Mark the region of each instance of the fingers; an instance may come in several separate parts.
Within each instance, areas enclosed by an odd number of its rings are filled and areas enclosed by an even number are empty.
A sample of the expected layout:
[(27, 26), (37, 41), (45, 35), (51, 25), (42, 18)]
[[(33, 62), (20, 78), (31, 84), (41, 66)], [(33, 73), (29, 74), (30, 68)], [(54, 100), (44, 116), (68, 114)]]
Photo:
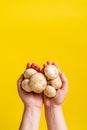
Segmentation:
[(48, 61), (44, 64), (43, 63), (43, 67), (41, 71), (43, 74), (44, 72), (44, 68), (48, 66), (49, 65), (53, 65), (57, 67), (58, 69), (58, 65), (54, 62)]
[(17, 83), (19, 93), (21, 90), (21, 84), (24, 79), (24, 75), (22, 74), (18, 80)]
[(31, 65), (31, 68), (33, 68), (37, 65), (36, 64), (34, 61)]
[(43, 64), (43, 68), (44, 68), (48, 65), (46, 64), (47, 63)]
[(44, 68), (42, 68), (41, 73), (44, 73)]
[(30, 63), (27, 64), (26, 69), (32, 68), (36, 70), (38, 72), (44, 73), (44, 68), (48, 66), (49, 65), (53, 65), (57, 67), (59, 71), (60, 74), (61, 72), (61, 71), (58, 66), (55, 62), (47, 61), (44, 65), (43, 63), (43, 68), (41, 69), (39, 68), (41, 67), (34, 62), (32, 64)]
[(31, 68), (31, 63), (27, 63), (26, 69)]
[(58, 68), (58, 65), (54, 62), (51, 64), (55, 66)]
[(30, 63), (27, 64), (26, 69), (32, 68), (39, 72), (41, 72), (40, 66), (38, 65), (34, 62), (32, 64)]
[(57, 67), (58, 69), (58, 65), (54, 62), (48, 61), (43, 65), (43, 69), (41, 70), (39, 65), (37, 65), (34, 61), (31, 65), (31, 63), (27, 63), (26, 69), (32, 68), (39, 72), (43, 72), (42, 73), (44, 72), (44, 68), (48, 65), (53, 65)]
[(34, 69), (39, 72), (40, 71), (40, 67), (41, 66), (37, 65), (32, 69)]
[(45, 74), (44, 73), (45, 66), (46, 67), (49, 65), (53, 65), (57, 67), (58, 69), (58, 65), (54, 62), (48, 61), (44, 64), (43, 65), (43, 69), (42, 67), (41, 73)]
[(52, 63), (49, 61), (47, 61), (47, 65), (50, 65)]
[(49, 61), (47, 61), (47, 65), (53, 65), (57, 67), (58, 69), (58, 67), (57, 63)]
[(47, 65), (48, 64), (43, 64), (43, 68), (41, 69), (41, 73), (45, 74), (44, 73), (44, 69)]
[(68, 90), (68, 81), (64, 74), (65, 73), (60, 72), (60, 74), (59, 74), (62, 82), (62, 86), (61, 90), (65, 92), (69, 91)]

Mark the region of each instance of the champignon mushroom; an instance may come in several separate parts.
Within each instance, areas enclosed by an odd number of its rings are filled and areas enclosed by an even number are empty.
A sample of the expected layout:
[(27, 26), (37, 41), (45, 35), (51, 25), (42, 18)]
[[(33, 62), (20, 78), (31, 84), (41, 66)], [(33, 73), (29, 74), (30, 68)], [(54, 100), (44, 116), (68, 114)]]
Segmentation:
[(52, 65), (47, 65), (44, 69), (45, 77), (46, 75), (47, 79), (55, 79), (58, 75), (58, 70), (56, 66)]
[(56, 89), (57, 89), (61, 88), (62, 84), (62, 82), (58, 74), (57, 78), (50, 80), (51, 85)]
[(56, 93), (56, 91), (51, 85), (47, 85), (46, 89), (44, 90), (44, 94), (48, 97), (50, 98), (55, 97)]
[(31, 87), (32, 91), (36, 93), (40, 93), (44, 91), (47, 85), (47, 81), (45, 77), (42, 73), (37, 73), (33, 75), (30, 79), (29, 86)]
[(36, 73), (38, 72), (34, 69), (32, 68), (28, 68), (30, 69), (26, 69), (24, 73), (24, 78), (29, 78), (27, 79), (32, 78), (30, 77)]
[(22, 81), (22, 85), (21, 83), (23, 90), (25, 90), (27, 92), (31, 92), (32, 91), (30, 86), (29, 85), (29, 79), (25, 79)]

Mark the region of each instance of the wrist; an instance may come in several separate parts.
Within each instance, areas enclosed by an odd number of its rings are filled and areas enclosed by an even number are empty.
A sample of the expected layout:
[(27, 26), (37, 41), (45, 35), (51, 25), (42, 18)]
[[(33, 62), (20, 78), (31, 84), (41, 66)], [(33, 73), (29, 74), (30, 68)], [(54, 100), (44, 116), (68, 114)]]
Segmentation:
[(38, 112), (38, 115), (41, 111), (41, 107), (33, 106), (24, 106), (24, 112), (31, 113), (29, 112), (36, 113)]
[(62, 105), (58, 105), (52, 104), (48, 105), (44, 104), (45, 110), (52, 110), (53, 108), (53, 110), (57, 109), (58, 110), (62, 110)]
[(60, 105), (53, 105), (49, 106), (45, 106), (45, 114), (48, 119), (50, 116), (50, 115), (54, 115), (56, 113), (62, 113), (62, 106)]
[(45, 115), (47, 123), (48, 129), (49, 130), (67, 130), (67, 127), (65, 122), (63, 113), (62, 109), (62, 105), (54, 105), (56, 106), (52, 105), (50, 107), (46, 106), (45, 107)]
[(41, 111), (42, 110), (34, 106), (24, 106), (24, 109), (22, 121), (20, 126), (20, 130), (29, 130), (27, 129), (34, 130), (38, 130), (39, 124), (38, 126), (39, 123)]
[(38, 106), (34, 105), (30, 104), (32, 105), (25, 105), (24, 103), (24, 109), (25, 111), (34, 110), (39, 110), (40, 111), (42, 107), (43, 106)]

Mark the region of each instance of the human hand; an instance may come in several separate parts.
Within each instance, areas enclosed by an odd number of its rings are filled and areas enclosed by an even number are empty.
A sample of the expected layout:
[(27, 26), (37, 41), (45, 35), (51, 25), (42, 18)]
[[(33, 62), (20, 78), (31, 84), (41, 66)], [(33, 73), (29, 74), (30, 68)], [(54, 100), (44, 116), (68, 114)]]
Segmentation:
[(52, 63), (48, 61), (45, 65), (44, 63), (44, 68), (42, 70), (43, 73), (44, 71), (45, 66), (46, 68), (46, 66), (51, 64), (56, 66), (57, 67), (59, 71), (59, 75), (62, 82), (62, 87), (61, 88), (57, 90), (56, 96), (53, 98), (49, 98), (44, 95), (44, 103), (45, 107), (57, 106), (61, 106), (61, 105), (63, 102), (66, 96), (68, 89), (68, 82), (66, 77), (65, 76), (58, 67), (56, 63)]
[[(43, 101), (42, 94), (37, 94), (32, 92), (30, 93), (26, 92), (22, 89), (21, 84), (24, 78), (23, 73), (18, 80), (17, 82), (18, 90), (19, 95), (23, 102), (25, 107), (29, 107), (33, 106), (34, 107), (41, 108), (43, 103)], [(39, 72), (41, 71), (39, 66), (37, 65), (35, 64), (37, 63), (31, 63), (33, 64), (28, 63), (27, 65), (27, 69), (30, 68), (32, 68)]]
[[(18, 91), (19, 95), (23, 102), (25, 107), (23, 116), (22, 121), (20, 126), (20, 130), (25, 130), (23, 129), (27, 130), (30, 129), (34, 130), (38, 130), (38, 126), (40, 117), (41, 109), (43, 102), (43, 98), (45, 99), (44, 100), (45, 112), (47, 122), (48, 130), (67, 130), (66, 123), (65, 125), (64, 117), (62, 112), (61, 105), (63, 102), (66, 96), (68, 89), (68, 83), (66, 78), (64, 74), (59, 70), (59, 75), (61, 79), (62, 83), (62, 87), (61, 88), (57, 90), (57, 93), (55, 97), (53, 98), (49, 98), (44, 95), (44, 97), (42, 96), (42, 94), (37, 94), (32, 92), (30, 93), (26, 92), (22, 89), (21, 84), (24, 78), (23, 73), (20, 77), (17, 83), (18, 89)], [(44, 73), (44, 69), (46, 66), (51, 64), (56, 66), (57, 67), (58, 67), (57, 64), (49, 62), (48, 61), (45, 65), (44, 63), (44, 67), (41, 71), (40, 68), (40, 67), (34, 63), (30, 64), (31, 63), (27, 64), (27, 69), (30, 68), (32, 68), (38, 71), (39, 72), (40, 72)], [(58, 107), (55, 107), (56, 106)]]

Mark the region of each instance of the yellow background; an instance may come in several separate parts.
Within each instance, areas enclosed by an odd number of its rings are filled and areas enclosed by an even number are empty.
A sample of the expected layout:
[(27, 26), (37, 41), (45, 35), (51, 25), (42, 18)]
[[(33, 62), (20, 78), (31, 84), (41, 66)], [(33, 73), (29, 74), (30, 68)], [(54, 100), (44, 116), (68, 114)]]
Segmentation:
[[(17, 89), (16, 82), (21, 73), (23, 72), (28, 61), (32, 62), (35, 61), (41, 65), (49, 59), (49, 60), (57, 62), (62, 70), (66, 75), (69, 81), (69, 92), (65, 101), (63, 105), (64, 114), (66, 121), (69, 130), (87, 130), (87, 71), (87, 42), (87, 0), (46, 0), (42, 1), (38, 0), (30, 0), (32, 1), (26, 0), (2, 0), (0, 3), (0, 130), (18, 130), (19, 126), (22, 116), (23, 109), (23, 105), (17, 93)], [(40, 125), (40, 130), (46, 130), (46, 124), (44, 114), (44, 110), (42, 110)]]

